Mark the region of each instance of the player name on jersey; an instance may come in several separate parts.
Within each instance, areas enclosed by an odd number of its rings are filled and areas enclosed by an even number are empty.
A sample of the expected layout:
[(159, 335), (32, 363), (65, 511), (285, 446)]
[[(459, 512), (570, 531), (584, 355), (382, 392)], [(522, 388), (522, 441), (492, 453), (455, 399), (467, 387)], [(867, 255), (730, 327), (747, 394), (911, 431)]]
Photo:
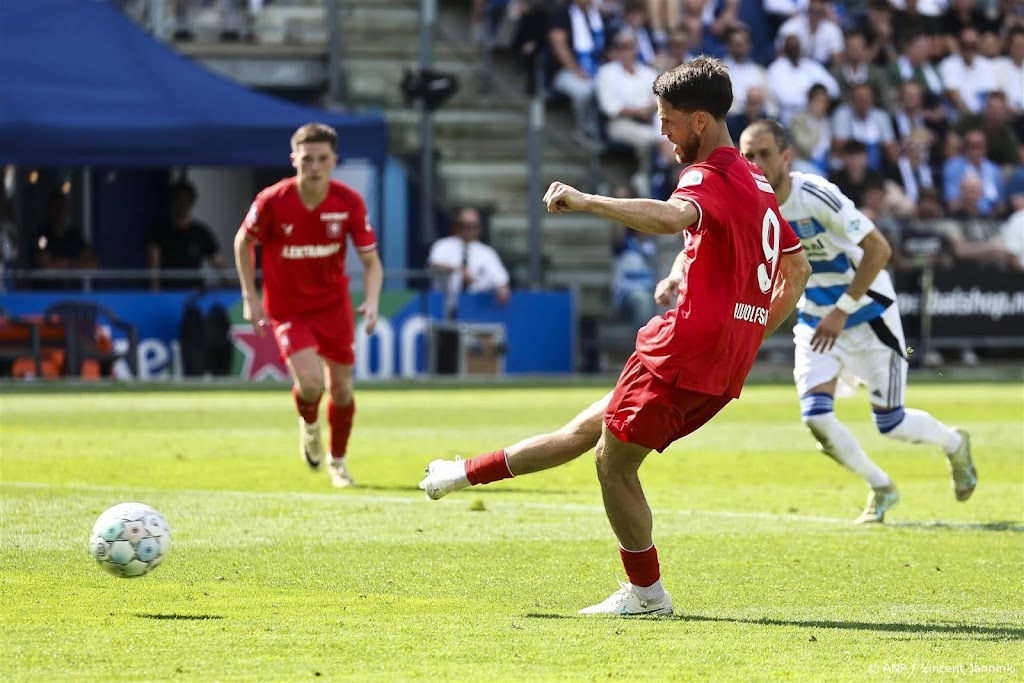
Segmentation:
[(738, 302), (736, 302), (734, 310), (734, 317), (736, 320), (758, 324), (764, 326), (767, 324), (769, 309), (764, 307)]

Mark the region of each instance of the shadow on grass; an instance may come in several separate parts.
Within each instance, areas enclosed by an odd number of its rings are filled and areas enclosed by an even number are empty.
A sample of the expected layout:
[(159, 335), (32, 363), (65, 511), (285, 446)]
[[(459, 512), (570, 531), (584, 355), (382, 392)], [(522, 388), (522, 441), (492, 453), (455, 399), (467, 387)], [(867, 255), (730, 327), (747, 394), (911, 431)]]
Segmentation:
[(192, 620), (199, 621), (224, 619), (225, 617), (220, 615), (198, 614), (186, 614), (170, 613), (166, 614), (152, 613), (136, 613), (134, 616), (145, 619), (160, 620)]
[(886, 526), (902, 528), (929, 529), (945, 529), (979, 531), (992, 531), (1024, 533), (1024, 525), (1017, 521), (1001, 521), (982, 523), (958, 522), (947, 522), (936, 520), (937, 521), (905, 522), (887, 522)]
[[(1024, 628), (1005, 626), (985, 626), (926, 623), (916, 624), (857, 622), (818, 620), (811, 621), (775, 619), (753, 619), (676, 614), (671, 617), (648, 617), (647, 619), (658, 620), (662, 619), (693, 622), (718, 622), (760, 625), (849, 630), (859, 630), (904, 633), (921, 633), (934, 632), (964, 636), (981, 636), (976, 639), (995, 639), (1024, 640)], [(578, 619), (591, 618), (577, 615), (542, 613), (526, 613), (526, 618), (545, 619)]]

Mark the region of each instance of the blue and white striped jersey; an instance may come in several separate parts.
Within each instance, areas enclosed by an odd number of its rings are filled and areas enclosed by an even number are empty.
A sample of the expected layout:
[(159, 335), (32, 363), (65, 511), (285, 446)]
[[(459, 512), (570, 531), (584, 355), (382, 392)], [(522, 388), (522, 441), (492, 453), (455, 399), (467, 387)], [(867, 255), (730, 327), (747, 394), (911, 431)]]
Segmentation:
[[(814, 326), (831, 310), (852, 281), (863, 254), (859, 244), (876, 226), (835, 185), (818, 175), (791, 171), (792, 189), (786, 202), (780, 205), (780, 211), (799, 237), (813, 270), (803, 296), (798, 304), (798, 323)], [(870, 286), (867, 294), (858, 301), (859, 307), (849, 316), (845, 327), (849, 328), (877, 318), (897, 299), (888, 271), (882, 270)]]

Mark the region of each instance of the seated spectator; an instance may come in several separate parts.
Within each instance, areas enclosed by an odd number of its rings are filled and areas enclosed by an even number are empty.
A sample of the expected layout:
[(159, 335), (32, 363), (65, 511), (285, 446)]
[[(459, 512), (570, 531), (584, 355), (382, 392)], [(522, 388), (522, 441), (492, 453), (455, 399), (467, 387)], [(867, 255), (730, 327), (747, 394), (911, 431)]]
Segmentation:
[(938, 188), (938, 182), (937, 177), (929, 162), (929, 151), (931, 144), (930, 134), (923, 128), (917, 128), (901, 142), (901, 152), (896, 164), (893, 178), (900, 186), (910, 201), (917, 202), (923, 191)]
[(494, 293), (496, 301), (502, 305), (508, 301), (510, 294), (510, 280), (508, 272), (496, 250), (480, 241), (483, 225), (480, 212), (473, 207), (463, 207), (456, 210), (451, 225), (452, 234), (436, 241), (430, 248), (427, 266), (440, 276), (438, 287), (447, 293), (446, 307), (449, 318), (455, 318), (459, 293)]
[[(98, 261), (91, 247), (84, 237), (82, 230), (71, 222), (70, 204), (67, 196), (61, 188), (56, 188), (49, 196), (47, 207), (47, 219), (37, 228), (33, 266), (40, 270), (94, 269), (98, 267)], [(39, 280), (34, 286), (41, 289), (74, 287), (78, 285), (79, 281), (67, 279), (59, 280)]]
[(863, 84), (868, 84), (879, 99), (879, 105), (886, 110), (891, 110), (893, 106), (887, 85), (886, 76), (880, 67), (871, 62), (866, 39), (863, 33), (857, 30), (846, 32), (844, 44), (845, 48), (843, 54), (833, 62), (830, 72), (838, 83), (843, 101), (850, 101), (854, 87)]
[(727, 115), (727, 127), (733, 140), (739, 140), (739, 136), (745, 128), (755, 121), (763, 119), (776, 119), (769, 113), (767, 96), (761, 88), (753, 87), (747, 91), (744, 108), (739, 113)]
[(817, 83), (824, 85), (832, 99), (839, 98), (839, 87), (832, 75), (818, 62), (802, 56), (800, 39), (795, 35), (788, 35), (783, 42), (782, 55), (771, 63), (767, 71), (770, 90), (779, 112), (780, 121), (787, 126), (795, 113), (805, 108), (810, 87)]
[(1012, 115), (1006, 95), (1001, 91), (996, 90), (988, 93), (984, 110), (980, 113), (968, 113), (960, 116), (953, 128), (956, 133), (962, 136), (969, 130), (978, 129), (982, 130), (986, 138), (987, 158), (1001, 166), (1010, 167), (1018, 162), (1020, 142), (1011, 125)]
[(801, 56), (813, 59), (823, 65), (828, 65), (835, 59), (841, 57), (844, 46), (843, 35), (838, 25), (828, 17), (828, 9), (824, 0), (809, 0), (805, 13), (798, 14), (785, 21), (780, 27), (776, 39), (776, 50), (782, 53), (787, 36), (798, 36), (801, 47)]
[(1015, 116), (1020, 117), (1024, 116), (1024, 26), (1011, 29), (1007, 36), (1007, 55), (998, 57), (993, 62), (997, 87), (1007, 95), (1009, 105)]
[(616, 33), (627, 32), (632, 34), (636, 47), (636, 61), (641, 64), (650, 67), (654, 65), (657, 53), (654, 41), (648, 28), (649, 18), (646, 0), (626, 0), (624, 7), (624, 19), (622, 28)]
[(865, 82), (854, 86), (850, 103), (840, 105), (833, 114), (832, 119), (833, 151), (838, 153), (850, 140), (858, 140), (864, 144), (868, 157), (868, 168), (879, 172), (895, 163), (898, 156), (898, 148), (890, 117), (883, 109), (874, 106), (874, 93), (871, 85)]
[(654, 81), (658, 74), (652, 68), (636, 62), (637, 46), (634, 35), (627, 29), (616, 35), (612, 44), (612, 59), (600, 68), (596, 77), (596, 95), (601, 112), (608, 118), (607, 135), (609, 139), (633, 147), (638, 168), (631, 181), (637, 196), (650, 197), (651, 189), (650, 180), (653, 150), (660, 138), (660, 128), (656, 126), (657, 100), (652, 89)]
[(792, 164), (792, 170), (828, 176), (829, 157), (832, 146), (832, 134), (831, 121), (828, 113), (831, 102), (826, 88), (820, 84), (816, 84), (810, 88), (806, 111), (797, 112), (794, 117), (790, 126), (790, 131), (794, 156)]
[(657, 278), (657, 250), (654, 235), (633, 230), (625, 226), (617, 226), (612, 248), (613, 258), (612, 293), (613, 304), (618, 312), (627, 316), (636, 328), (642, 327), (655, 315), (656, 309), (654, 291)]
[(691, 36), (691, 31), (686, 23), (680, 23), (672, 28), (669, 34), (666, 47), (660, 50), (657, 55), (654, 66), (659, 73), (665, 71), (692, 60), (695, 56), (692, 51), (693, 42)]
[(601, 64), (605, 46), (605, 30), (603, 20), (594, 0), (572, 0), (567, 6), (554, 11), (551, 17), (548, 39), (557, 70), (551, 87), (571, 100), (578, 130), (587, 144), (593, 145), (599, 142), (599, 123), (594, 103), (595, 77)]
[(986, 94), (996, 89), (995, 70), (990, 60), (978, 54), (979, 34), (974, 28), (964, 27), (959, 37), (959, 51), (946, 57), (939, 65), (939, 72), (946, 89), (945, 93), (955, 109), (961, 113), (978, 112), (984, 107)]
[[(976, 129), (966, 130), (963, 139), (963, 153), (949, 159), (944, 163), (942, 172), (945, 202), (952, 212), (975, 211), (982, 216), (999, 215), (1002, 210), (1002, 175), (999, 167), (987, 158), (987, 142), (983, 131)], [(980, 183), (981, 191), (976, 201), (977, 207), (966, 207), (961, 196), (962, 181), (966, 175), (974, 175)]]
[(932, 145), (928, 156), (938, 158), (940, 150), (936, 148), (937, 143), (944, 139), (948, 124), (946, 113), (937, 97), (931, 95), (926, 99), (921, 84), (915, 80), (905, 80), (900, 85), (898, 101), (892, 120), (895, 135), (898, 141), (903, 142), (912, 135), (920, 131), (927, 133)]
[[(212, 230), (208, 225), (192, 216), (197, 197), (196, 188), (185, 178), (174, 182), (170, 188), (168, 217), (152, 225), (146, 237), (148, 267), (150, 271), (152, 289), (186, 289), (206, 287), (206, 278), (202, 276), (182, 278), (161, 277), (160, 271), (166, 269), (202, 269), (205, 265), (224, 270), (226, 265)], [(226, 285), (226, 278), (218, 278), (222, 283)]]
[(829, 179), (858, 207), (862, 204), (865, 190), (870, 186), (884, 186), (884, 176), (879, 172), (868, 168), (868, 157), (865, 145), (857, 140), (849, 140), (841, 150), (842, 168), (830, 174)]
[(728, 54), (721, 60), (728, 69), (733, 88), (733, 103), (729, 113), (738, 114), (745, 108), (747, 93), (751, 88), (759, 88), (763, 94), (768, 88), (767, 72), (765, 68), (751, 59), (751, 52), (752, 46), (750, 32), (745, 28), (738, 28), (731, 31), (727, 38), (727, 46)]
[(748, 26), (739, 18), (740, 6), (740, 0), (691, 0), (686, 3), (688, 13), (701, 23), (702, 37), (701, 52), (713, 56), (720, 58), (726, 55), (726, 43), (731, 32), (735, 30), (749, 30)]
[(931, 63), (931, 37), (926, 33), (910, 34), (903, 40), (901, 52), (896, 59), (889, 63), (887, 70), (887, 75), (890, 87), (895, 88), (899, 87), (902, 82), (912, 80), (920, 84), (925, 93), (924, 100), (926, 104), (931, 97), (937, 99), (945, 94), (946, 89), (943, 82), (943, 78)]
[(976, 175), (968, 174), (961, 179), (960, 194), (962, 199), (961, 208), (952, 213), (949, 221), (943, 223), (944, 230), (951, 244), (954, 255), (958, 260), (980, 268), (999, 267), (1015, 267), (1015, 258), (1003, 245), (998, 233), (999, 224), (991, 220), (993, 216), (982, 213), (980, 209), (983, 190), (982, 182)]

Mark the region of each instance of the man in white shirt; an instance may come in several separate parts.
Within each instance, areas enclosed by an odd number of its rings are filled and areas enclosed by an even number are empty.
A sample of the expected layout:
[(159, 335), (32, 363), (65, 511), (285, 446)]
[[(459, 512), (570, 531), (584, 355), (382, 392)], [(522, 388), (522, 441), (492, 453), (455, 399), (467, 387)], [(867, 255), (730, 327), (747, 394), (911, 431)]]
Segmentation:
[(816, 83), (823, 84), (832, 99), (839, 99), (840, 90), (837, 82), (820, 62), (802, 56), (800, 38), (794, 34), (784, 38), (782, 55), (770, 64), (767, 71), (770, 90), (780, 113), (780, 120), (787, 125), (795, 113), (806, 109), (809, 89)]
[(456, 210), (452, 224), (452, 235), (437, 240), (431, 247), (428, 258), (428, 266), (434, 271), (444, 276), (444, 289), (449, 294), (448, 310), (451, 315), (460, 292), (473, 293), (494, 292), (498, 303), (503, 304), (510, 298), (509, 275), (498, 254), (493, 248), (478, 241), (482, 231), (482, 221), (479, 211), (471, 207), (464, 207)]
[(997, 87), (1005, 93), (1012, 109), (1018, 115), (1024, 114), (1024, 27), (1016, 27), (1009, 32), (1007, 39), (1008, 55), (996, 58), (993, 62), (996, 77)]
[(961, 113), (982, 111), (987, 93), (998, 88), (993, 74), (995, 70), (990, 60), (978, 54), (979, 36), (977, 29), (968, 26), (963, 28), (960, 35), (960, 52), (946, 57), (939, 65), (939, 72), (946, 89), (946, 94), (955, 108)]
[(599, 68), (596, 78), (596, 96), (601, 111), (608, 120), (606, 132), (609, 139), (632, 147), (636, 156), (637, 170), (632, 182), (633, 188), (639, 196), (650, 197), (650, 180), (653, 151), (660, 138), (660, 132), (654, 123), (657, 110), (657, 101), (652, 89), (654, 81), (658, 74), (652, 68), (637, 62), (637, 43), (635, 35), (627, 29), (617, 34), (612, 43), (612, 59)]
[(880, 172), (889, 164), (895, 163), (899, 151), (890, 117), (880, 108), (874, 106), (874, 91), (871, 85), (867, 82), (854, 85), (849, 104), (840, 105), (832, 116), (833, 152), (838, 155), (849, 140), (854, 139), (864, 143), (867, 149), (869, 168)]
[(826, 3), (822, 0), (811, 0), (805, 13), (795, 15), (782, 24), (778, 31), (776, 47), (781, 49), (786, 37), (792, 35), (799, 36), (803, 51), (803, 56), (811, 58), (824, 65), (828, 65), (832, 60), (842, 54), (844, 47), (843, 33), (839, 26), (828, 17)]

